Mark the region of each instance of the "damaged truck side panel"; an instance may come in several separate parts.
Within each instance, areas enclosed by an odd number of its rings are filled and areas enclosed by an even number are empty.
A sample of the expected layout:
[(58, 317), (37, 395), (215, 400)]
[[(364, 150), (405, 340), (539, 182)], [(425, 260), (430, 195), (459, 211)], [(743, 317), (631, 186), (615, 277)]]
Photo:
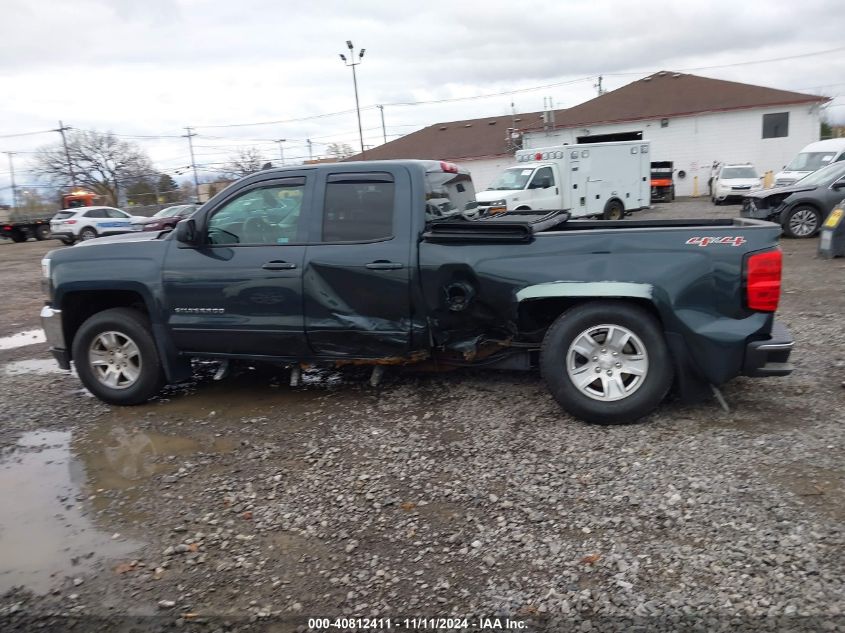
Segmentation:
[[(773, 322), (780, 280), (779, 227), (753, 220), (570, 222), (566, 212), (519, 213), (477, 218), (470, 175), (449, 164), (433, 161), (379, 161), (264, 170), (229, 186), (172, 231), (104, 238), (48, 254), (45, 263), (49, 301), (42, 315), (54, 355), (64, 368), (73, 360), (85, 385), (105, 401), (129, 404), (147, 399), (163, 384), (187, 377), (190, 357), (239, 358), (291, 364), (412, 364), (429, 359), (438, 366), (542, 367), (547, 384), (564, 407), (587, 420), (614, 422), (638, 418), (658, 405), (672, 381), (688, 396), (738, 375), (783, 375), (792, 370), (786, 362), (792, 343), (787, 331)], [(749, 304), (752, 285), (762, 293), (759, 306)]]

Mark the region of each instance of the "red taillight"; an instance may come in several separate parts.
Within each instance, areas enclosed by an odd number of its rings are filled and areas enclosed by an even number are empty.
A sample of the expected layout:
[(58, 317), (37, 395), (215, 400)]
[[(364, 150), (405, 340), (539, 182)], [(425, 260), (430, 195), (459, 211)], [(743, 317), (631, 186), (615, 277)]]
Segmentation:
[(73, 224), (77, 223), (77, 220), (74, 219), (64, 220), (64, 224)]
[(458, 173), (458, 167), (456, 164), (443, 161), (441, 160), (440, 165), (442, 171), (448, 173)]
[(534, 155), (535, 160), (542, 160), (542, 153), (539, 152)]
[(780, 249), (750, 255), (746, 263), (746, 297), (748, 309), (770, 312), (777, 311), (781, 289), (782, 261), (782, 254)]
[(11, 225), (7, 225), (2, 228), (6, 231), (12, 231), (13, 229), (13, 227)]

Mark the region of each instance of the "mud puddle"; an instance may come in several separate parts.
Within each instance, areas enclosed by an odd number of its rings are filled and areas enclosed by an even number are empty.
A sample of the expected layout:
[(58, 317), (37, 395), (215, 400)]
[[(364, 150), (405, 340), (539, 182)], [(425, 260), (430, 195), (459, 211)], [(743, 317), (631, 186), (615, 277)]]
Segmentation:
[(123, 556), (140, 547), (139, 543), (121, 538), (113, 539), (113, 535), (98, 528), (86, 513), (85, 504), (86, 464), (74, 455), (71, 446), (71, 431), (35, 431), (25, 433), (13, 447), (0, 455), (0, 530), (0, 595), (15, 586), (23, 586), (37, 593), (43, 594), (91, 571), (105, 559)]
[(9, 336), (0, 337), (0, 350), (8, 350), (35, 344), (46, 342), (46, 338), (43, 330), (39, 329), (35, 329), (17, 333)]
[(27, 375), (33, 375), (68, 374), (73, 373), (61, 369), (58, 365), (55, 360), (51, 359), (29, 359), (7, 362), (0, 366), (0, 375), (12, 376)]

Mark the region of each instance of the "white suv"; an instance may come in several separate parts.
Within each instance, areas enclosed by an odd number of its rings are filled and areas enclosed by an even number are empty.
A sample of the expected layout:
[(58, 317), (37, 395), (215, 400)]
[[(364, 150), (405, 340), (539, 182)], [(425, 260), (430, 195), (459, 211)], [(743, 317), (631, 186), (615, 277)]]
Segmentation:
[(718, 174), (711, 183), (711, 201), (717, 205), (729, 202), (739, 202), (745, 194), (758, 191), (763, 188), (763, 182), (753, 165), (747, 164), (726, 164), (721, 167)]
[(132, 223), (136, 223), (147, 219), (133, 216), (119, 209), (102, 206), (89, 206), (59, 211), (51, 220), (50, 225), (52, 237), (60, 240), (66, 244), (71, 244), (78, 240), (89, 240), (99, 236), (129, 232), (133, 230)]

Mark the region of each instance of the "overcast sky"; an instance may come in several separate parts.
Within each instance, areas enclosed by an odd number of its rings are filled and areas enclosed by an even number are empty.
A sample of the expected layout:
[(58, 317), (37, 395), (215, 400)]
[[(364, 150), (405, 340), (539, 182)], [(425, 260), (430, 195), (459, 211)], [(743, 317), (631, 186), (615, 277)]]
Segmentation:
[[(832, 96), (845, 95), (845, 51), (767, 63), (727, 66), (737, 63), (801, 55), (845, 45), (845, 14), (838, 0), (762, 0), (658, 3), (635, 0), (543, 1), (454, 0), (450, 2), (350, 1), (287, 2), (283, 0), (4, 0), (0, 6), (0, 136), (55, 128), (60, 118), (69, 126), (133, 135), (171, 135), (178, 138), (136, 139), (163, 171), (173, 174), (190, 163), (183, 126), (196, 126), (197, 161), (215, 168), (238, 146), (258, 145), (270, 161), (278, 158), (278, 145), (260, 140), (286, 138), (285, 153), (291, 161), (307, 157), (306, 138), (311, 138), (317, 156), (333, 141), (358, 146), (351, 73), (338, 58), (348, 38), (367, 51), (358, 70), (365, 144), (382, 143), (379, 110), (371, 106), (474, 96), (554, 84), (561, 85), (488, 98), (423, 105), (388, 105), (384, 108), (388, 139), (436, 122), (508, 113), (512, 101), (520, 112), (542, 110), (544, 97), (552, 97), (557, 107), (570, 107), (595, 96), (595, 77), (602, 73), (606, 89), (614, 89), (656, 70), (684, 70), (706, 76)], [(27, 164), (34, 149), (60, 139), (56, 133), (0, 139), (0, 151), (15, 151), (19, 186), (35, 182)], [(206, 126), (295, 119), (350, 110), (345, 114), (278, 124), (223, 128)], [(845, 121), (845, 97), (839, 97), (827, 109), (831, 120)], [(6, 160), (0, 164), (0, 198), (9, 198)]]

